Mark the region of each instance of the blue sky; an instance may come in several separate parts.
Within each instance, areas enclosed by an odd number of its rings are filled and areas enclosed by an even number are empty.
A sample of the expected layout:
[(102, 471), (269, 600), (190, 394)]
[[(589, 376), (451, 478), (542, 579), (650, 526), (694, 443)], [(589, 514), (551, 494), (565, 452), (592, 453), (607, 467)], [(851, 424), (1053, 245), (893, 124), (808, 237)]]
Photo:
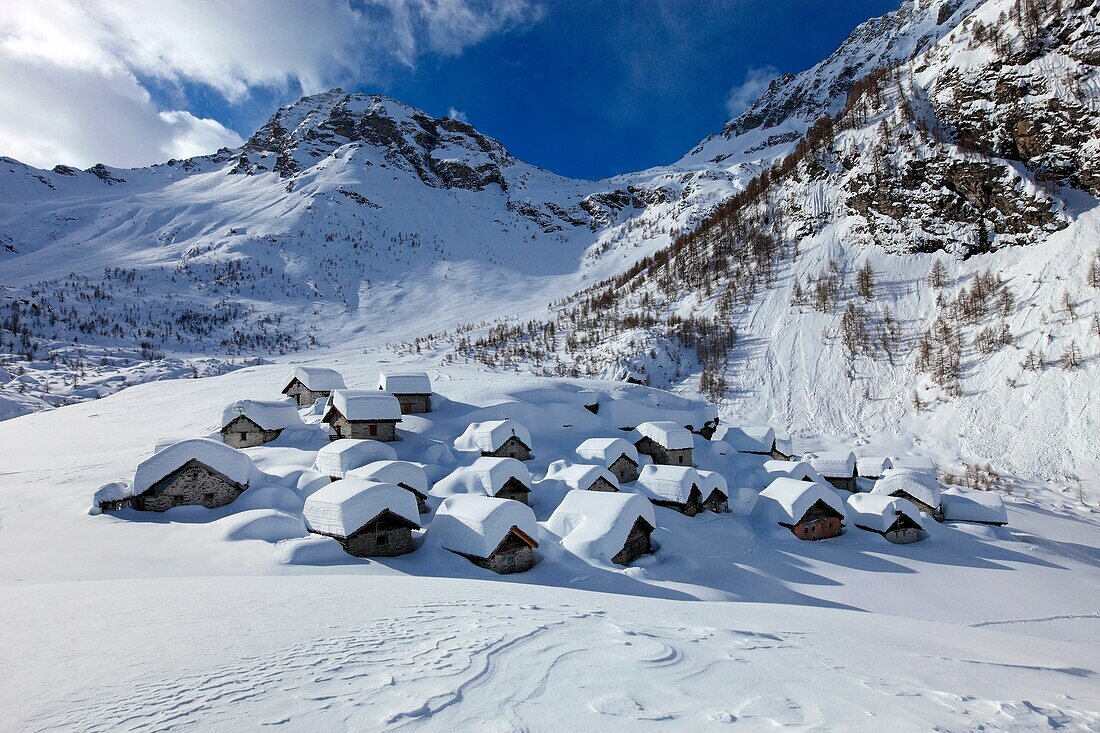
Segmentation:
[(900, 0), (352, 0), (234, 0), (160, 0), (156, 10), (119, 0), (92, 5), (74, 0), (14, 1), (0, 10), (0, 72), (9, 80), (7, 95), (0, 89), (0, 152), (46, 168), (53, 163), (131, 165), (150, 163), (236, 144), (264, 122), (278, 105), (293, 101), (303, 92), (332, 87), (387, 94), (440, 117), (452, 110), (526, 160), (567, 176), (597, 178), (673, 161), (729, 119), (731, 94), (748, 79), (753, 82), (741, 97), (750, 100), (772, 74), (801, 71), (831, 53), (857, 23), (895, 8)]

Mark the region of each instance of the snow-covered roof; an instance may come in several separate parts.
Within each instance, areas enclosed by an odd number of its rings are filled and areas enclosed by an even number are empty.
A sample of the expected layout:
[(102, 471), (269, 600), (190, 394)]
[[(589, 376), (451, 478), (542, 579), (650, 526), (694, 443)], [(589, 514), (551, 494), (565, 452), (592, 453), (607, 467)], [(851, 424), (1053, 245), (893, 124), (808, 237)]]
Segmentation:
[(796, 524), (817, 501), (821, 501), (838, 512), (843, 517), (845, 513), (845, 505), (833, 489), (822, 483), (808, 482), (787, 478), (777, 478), (759, 494), (754, 512), (774, 521), (785, 524)]
[(878, 456), (862, 456), (857, 459), (857, 474), (862, 477), (875, 478), (881, 475), (883, 470), (893, 467), (890, 457)]
[(562, 538), (561, 543), (566, 549), (579, 556), (609, 563), (623, 548), (636, 521), (641, 517), (652, 527), (656, 526), (653, 506), (647, 498), (638, 494), (571, 490), (546, 522), (547, 529)]
[(702, 495), (704, 499), (708, 498), (713, 491), (717, 490), (727, 497), (729, 496), (729, 492), (726, 480), (724, 476), (716, 471), (696, 469), (697, 474), (700, 480), (699, 487)]
[(768, 460), (763, 465), (763, 469), (768, 475), (768, 481), (783, 477), (799, 480), (807, 480), (821, 482), (825, 480), (807, 461), (797, 460), (788, 461)]
[(514, 478), (530, 489), (532, 482), (530, 472), (524, 463), (509, 457), (488, 457), (484, 456), (477, 459), (471, 466), (461, 467), (436, 482), (431, 491), (432, 495), (444, 497), (461, 494), (473, 494), (487, 496), (495, 496), (510, 478)]
[(920, 511), (914, 504), (907, 499), (878, 494), (856, 493), (847, 498), (850, 517), (856, 525), (880, 532), (886, 532), (896, 521), (899, 512), (914, 522), (918, 527), (922, 527)]
[(456, 447), (462, 448), (462, 444), (471, 444), (482, 452), (494, 452), (503, 446), (508, 440), (514, 436), (528, 448), (533, 448), (530, 434), (526, 427), (513, 419), (503, 419), (470, 424), (463, 436), (456, 443)]
[(304, 503), (303, 514), (307, 529), (314, 532), (341, 537), (347, 537), (387, 510), (419, 527), (419, 514), (416, 499), (411, 493), (393, 484), (354, 478), (347, 478), (330, 483), (310, 495)]
[(622, 456), (625, 455), (636, 464), (640, 463), (636, 447), (628, 441), (622, 438), (589, 438), (580, 444), (576, 450), (577, 455), (583, 459), (599, 462), (606, 467), (610, 466)]
[(856, 463), (856, 458), (853, 452), (818, 452), (805, 454), (802, 460), (809, 462), (814, 469), (823, 476), (835, 478), (851, 477), (855, 471)]
[(352, 390), (340, 389), (332, 392), (330, 405), (338, 411), (349, 421), (400, 421), (402, 416), (399, 402), (392, 394), (371, 390)]
[(672, 421), (652, 421), (639, 424), (636, 429), (640, 436), (647, 437), (669, 450), (690, 449), (695, 445), (691, 432), (682, 426)]
[(715, 437), (728, 443), (737, 452), (769, 453), (776, 439), (775, 430), (768, 426), (727, 426), (724, 432), (720, 428)]
[(538, 529), (534, 513), (530, 507), (517, 501), (474, 495), (456, 495), (446, 499), (438, 509), (428, 529), (428, 539), (445, 549), (483, 559), (489, 557), (514, 527), (528, 537), (537, 546)]
[(245, 416), (265, 430), (279, 430), (290, 427), (300, 427), (304, 424), (298, 412), (296, 404), (290, 400), (266, 401), (245, 399), (235, 401), (223, 409), (221, 423), (223, 428), (239, 416)]
[(427, 374), (423, 372), (394, 372), (390, 373), (382, 372), (379, 377), (378, 389), (395, 394), (430, 394), (432, 390), (430, 380)]
[(345, 383), (340, 373), (331, 368), (295, 366), (290, 370), (284, 380), (284, 391), (296, 379), (302, 383), (306, 388), (312, 391), (329, 391), (345, 388)]
[(881, 495), (896, 495), (903, 492), (914, 499), (933, 508), (938, 507), (940, 503), (940, 488), (938, 482), (933, 478), (925, 474), (894, 469), (887, 469), (882, 477), (876, 481), (871, 493)]
[(101, 503), (116, 501), (132, 497), (134, 494), (131, 481), (122, 481), (120, 482), (111, 482), (102, 486), (94, 492), (93, 497), (91, 511), (92, 515), (101, 513)]
[(933, 460), (926, 456), (896, 456), (891, 458), (891, 468), (930, 473), (935, 476), (937, 471), (936, 466)]
[(968, 491), (957, 488), (951, 488), (942, 492), (941, 497), (943, 514), (946, 521), (979, 522), (1001, 524), (1008, 524), (1007, 513), (1002, 498), (996, 493), (984, 491)]
[(403, 485), (411, 488), (422, 494), (427, 494), (429, 487), (428, 479), (424, 469), (419, 465), (410, 462), (397, 460), (379, 460), (351, 470), (347, 472), (346, 478), (358, 478)]
[(397, 455), (393, 448), (382, 442), (373, 440), (344, 438), (333, 441), (318, 450), (314, 464), (314, 469), (326, 475), (344, 477), (348, 472), (376, 461), (397, 459)]
[[(702, 480), (695, 468), (657, 464), (650, 464), (642, 467), (635, 485), (635, 491), (644, 495), (652, 500), (673, 502), (682, 504), (688, 502), (692, 487), (697, 487), (702, 494)], [(707, 498), (703, 494), (702, 499)]]
[(165, 448), (140, 463), (136, 468), (132, 485), (132, 495), (139, 495), (146, 491), (159, 481), (193, 459), (198, 461), (228, 478), (232, 482), (243, 485), (248, 484), (253, 468), (253, 462), (248, 455), (221, 442), (205, 438), (198, 438), (181, 441)]
[(563, 465), (559, 462), (554, 462), (548, 471), (546, 478), (561, 481), (571, 489), (588, 490), (599, 478), (603, 478), (613, 486), (619, 488), (618, 480), (608, 469), (600, 465), (586, 464), (577, 464)]

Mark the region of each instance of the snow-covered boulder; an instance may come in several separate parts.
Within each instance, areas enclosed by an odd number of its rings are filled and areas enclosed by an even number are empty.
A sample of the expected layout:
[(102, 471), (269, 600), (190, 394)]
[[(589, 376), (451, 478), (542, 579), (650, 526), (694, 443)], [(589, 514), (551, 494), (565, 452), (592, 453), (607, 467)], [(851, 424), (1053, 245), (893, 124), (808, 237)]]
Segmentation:
[(1008, 521), (1007, 512), (1001, 496), (993, 492), (981, 491), (969, 491), (957, 488), (951, 488), (942, 492), (941, 498), (944, 521), (959, 522), (967, 522), (997, 525), (1006, 525)]
[(572, 553), (585, 559), (605, 563), (627, 564), (639, 554), (650, 551), (649, 534), (657, 526), (653, 506), (645, 497), (638, 494), (599, 492), (574, 490), (569, 492), (545, 524), (549, 531), (561, 538), (561, 544)]
[(318, 450), (314, 464), (314, 469), (333, 478), (343, 479), (352, 470), (380, 460), (397, 460), (397, 455), (394, 449), (385, 443), (373, 440), (344, 438), (332, 441)]
[(308, 530), (317, 534), (339, 538), (348, 538), (384, 512), (388, 511), (414, 525), (419, 526), (419, 515), (415, 499), (409, 492), (393, 484), (354, 478), (349, 478), (333, 482), (313, 493), (304, 503), (303, 516)]

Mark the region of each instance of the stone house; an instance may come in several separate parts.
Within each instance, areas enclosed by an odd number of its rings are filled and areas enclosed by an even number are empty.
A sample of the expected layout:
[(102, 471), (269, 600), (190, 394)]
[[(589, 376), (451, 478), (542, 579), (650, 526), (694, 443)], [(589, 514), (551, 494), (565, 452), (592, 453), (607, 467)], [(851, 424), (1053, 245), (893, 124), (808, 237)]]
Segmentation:
[(423, 372), (412, 372), (390, 373), (382, 372), (379, 378), (378, 389), (394, 395), (398, 400), (402, 414), (427, 413), (431, 411), (431, 400), (432, 390), (430, 380), (427, 374)]
[(843, 532), (844, 504), (828, 485), (817, 483), (809, 483), (789, 478), (778, 478), (759, 494), (753, 513), (769, 522), (773, 522), (787, 529), (800, 540), (818, 540), (838, 536)]
[(857, 485), (856, 458), (853, 452), (819, 452), (805, 454), (802, 460), (807, 462), (830, 484), (839, 489), (854, 493), (858, 489)]
[(671, 421), (654, 421), (641, 423), (635, 429), (638, 435), (634, 445), (639, 454), (649, 455), (656, 464), (689, 467), (693, 465), (693, 452), (694, 440), (691, 432)]
[(471, 468), (481, 492), (486, 496), (513, 500), (526, 504), (530, 503), (528, 496), (531, 490), (531, 475), (525, 465), (515, 458), (505, 457), (482, 456), (475, 461)]
[(526, 427), (514, 420), (504, 419), (471, 424), (460, 441), (463, 445), (470, 441), (483, 457), (508, 457), (523, 461), (532, 459), (532, 442), (530, 434)]
[(687, 516), (694, 516), (704, 510), (704, 497), (702, 493), (702, 480), (695, 468), (656, 464), (644, 465), (634, 488), (635, 492), (644, 496), (656, 505), (673, 509)]
[(573, 490), (568, 492), (546, 523), (546, 528), (552, 533), (558, 535), (564, 548), (582, 558), (627, 566), (641, 555), (652, 553), (651, 535), (655, 527), (655, 514), (651, 503), (641, 494), (596, 492)]
[(567, 490), (578, 490), (608, 492), (618, 492), (620, 489), (617, 478), (606, 468), (600, 465), (588, 464), (568, 464), (563, 460), (553, 462), (549, 467), (544, 480), (561, 482)]
[(324, 486), (306, 499), (303, 509), (303, 517), (310, 532), (336, 539), (348, 554), (358, 557), (390, 557), (405, 554), (416, 549), (411, 531), (419, 529), (419, 515), (414, 497), (407, 491), (392, 484), (353, 478), (345, 478)]
[(427, 475), (423, 467), (411, 462), (396, 460), (379, 460), (349, 471), (346, 476), (393, 484), (411, 493), (416, 498), (419, 514), (424, 514), (430, 511), (427, 503), (428, 493), (430, 489)]
[(616, 478), (619, 484), (629, 483), (637, 480), (639, 472), (639, 453), (633, 444), (621, 438), (590, 438), (579, 445), (576, 450), (577, 455), (585, 460), (594, 462), (607, 468)]
[(129, 506), (140, 511), (162, 512), (178, 506), (193, 505), (215, 508), (230, 504), (248, 488), (254, 465), (248, 455), (215, 440), (203, 438), (184, 440), (164, 448), (138, 465), (129, 489), (98, 503), (102, 510), (116, 510)]
[(537, 546), (538, 527), (533, 511), (527, 506), (516, 501), (475, 495), (456, 495), (448, 498), (441, 504), (428, 530), (428, 540), (448, 551), (465, 558), (477, 566), (502, 574), (526, 571), (534, 565)]
[(722, 475), (715, 471), (696, 470), (700, 480), (700, 488), (703, 499), (703, 505), (706, 510), (716, 513), (726, 513), (730, 512), (729, 503), (729, 494), (726, 480)]
[(786, 460), (790, 457), (779, 449), (776, 435), (774, 429), (769, 426), (726, 426), (724, 431), (720, 428), (717, 434), (717, 439), (724, 441), (730, 445), (733, 450), (742, 453), (768, 456), (774, 460)]
[(344, 381), (340, 373), (332, 369), (317, 367), (299, 367), (292, 368), (285, 378), (282, 394), (294, 400), (299, 407), (303, 407), (314, 404), (318, 399), (326, 399), (335, 389), (345, 389)]
[(895, 469), (886, 469), (871, 489), (871, 494), (901, 498), (910, 501), (921, 511), (929, 514), (938, 520), (942, 520), (940, 484), (936, 478), (924, 473)]
[(777, 478), (784, 477), (809, 482), (827, 483), (823, 477), (815, 471), (808, 462), (800, 460), (768, 460), (763, 465), (763, 469), (767, 477), (766, 484)]
[(847, 499), (850, 514), (856, 527), (863, 530), (880, 534), (891, 543), (904, 544), (915, 542), (924, 538), (919, 509), (908, 500), (879, 494), (857, 493)]
[(857, 476), (860, 478), (876, 480), (881, 477), (884, 470), (889, 469), (893, 467), (890, 457), (876, 456), (862, 456), (857, 459)]
[(224, 443), (230, 447), (239, 448), (255, 447), (272, 441), (279, 437), (285, 429), (305, 427), (294, 403), (289, 400), (271, 401), (249, 400), (238, 400), (225, 407), (222, 413), (220, 433)]
[(322, 420), (331, 430), (330, 439), (335, 440), (343, 438), (368, 439), (386, 442), (397, 440), (396, 427), (401, 419), (401, 410), (397, 399), (391, 394), (369, 390), (335, 390), (331, 395)]
[(1008, 516), (1003, 500), (996, 492), (966, 490), (959, 488), (952, 488), (944, 491), (941, 496), (941, 506), (944, 521), (974, 523), (997, 526), (1008, 525)]
[(396, 460), (398, 455), (391, 446), (376, 440), (342, 438), (331, 441), (317, 451), (313, 467), (318, 472), (327, 475), (334, 480), (345, 478), (355, 470), (377, 461)]

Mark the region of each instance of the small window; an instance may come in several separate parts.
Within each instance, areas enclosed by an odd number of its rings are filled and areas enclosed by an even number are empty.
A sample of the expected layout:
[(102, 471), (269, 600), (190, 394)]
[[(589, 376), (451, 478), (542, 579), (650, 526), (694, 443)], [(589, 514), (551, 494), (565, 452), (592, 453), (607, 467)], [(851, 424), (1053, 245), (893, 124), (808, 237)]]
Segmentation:
[(378, 436), (378, 426), (375, 424), (370, 424), (368, 431), (369, 435), (374, 436)]
[(389, 536), (386, 534), (382, 534), (378, 536), (377, 545), (387, 545), (389, 541)]
[(678, 455), (678, 463), (682, 464), (684, 460), (684, 458), (681, 454), (679, 457)]
[(245, 431), (241, 431), (240, 434), (240, 439), (242, 440), (246, 440), (247, 438), (247, 432)]

